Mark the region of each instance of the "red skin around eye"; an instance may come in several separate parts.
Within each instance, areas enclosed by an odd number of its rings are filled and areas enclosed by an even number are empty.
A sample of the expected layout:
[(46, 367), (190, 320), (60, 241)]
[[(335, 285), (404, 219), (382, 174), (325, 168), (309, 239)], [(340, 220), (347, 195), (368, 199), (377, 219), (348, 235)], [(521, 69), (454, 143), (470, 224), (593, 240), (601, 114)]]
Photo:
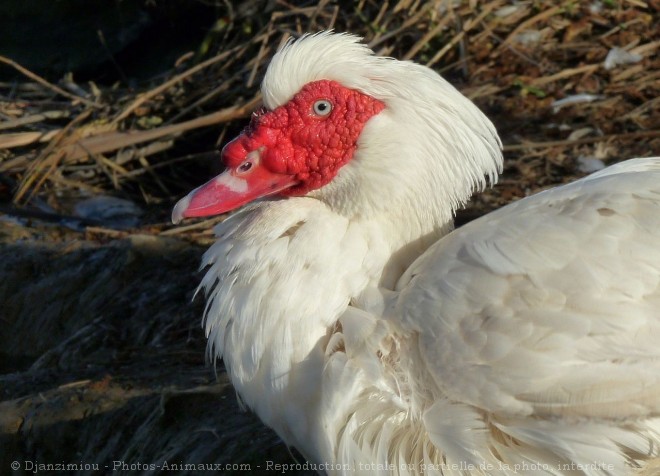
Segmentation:
[[(272, 173), (294, 175), (298, 184), (279, 193), (283, 195), (301, 195), (323, 186), (333, 179), (341, 167), (351, 160), (356, 149), (358, 139), (366, 122), (385, 108), (383, 103), (361, 92), (349, 89), (334, 81), (322, 80), (306, 84), (290, 101), (274, 110), (255, 116), (245, 132), (228, 144), (223, 151), (223, 160), (228, 167), (236, 167), (242, 163), (249, 152), (264, 147), (260, 163)], [(325, 116), (316, 115), (313, 104), (319, 100), (328, 100), (332, 106), (331, 112)]]
[[(359, 137), (367, 121), (385, 108), (383, 103), (365, 94), (344, 87), (335, 81), (323, 80), (307, 84), (286, 104), (272, 111), (256, 113), (246, 131), (223, 148), (222, 157), (228, 168), (224, 172), (191, 192), (177, 203), (173, 211), (172, 218), (175, 224), (188, 217), (209, 216), (227, 212), (260, 198), (272, 195), (303, 195), (330, 182), (342, 167), (353, 158)], [(315, 113), (315, 104), (321, 100), (332, 108), (325, 115)]]

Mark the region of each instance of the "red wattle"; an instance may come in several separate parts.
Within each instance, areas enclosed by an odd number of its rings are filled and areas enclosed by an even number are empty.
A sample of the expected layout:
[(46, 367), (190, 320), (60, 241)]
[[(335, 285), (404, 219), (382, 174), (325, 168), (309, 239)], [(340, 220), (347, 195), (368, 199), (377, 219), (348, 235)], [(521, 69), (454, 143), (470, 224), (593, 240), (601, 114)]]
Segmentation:
[[(346, 88), (334, 81), (320, 80), (306, 85), (288, 102), (272, 111), (253, 116), (251, 123), (241, 135), (224, 147), (222, 154), (223, 160), (228, 167), (235, 167), (242, 163), (249, 152), (264, 147), (261, 162), (264, 167), (274, 173), (294, 175), (298, 185), (282, 191), (281, 195), (302, 195), (327, 184), (335, 177), (341, 167), (351, 160), (357, 148), (357, 141), (367, 121), (384, 109), (384, 103), (358, 91)], [(321, 99), (327, 101), (333, 106), (329, 114), (321, 116), (314, 112), (314, 104)]]

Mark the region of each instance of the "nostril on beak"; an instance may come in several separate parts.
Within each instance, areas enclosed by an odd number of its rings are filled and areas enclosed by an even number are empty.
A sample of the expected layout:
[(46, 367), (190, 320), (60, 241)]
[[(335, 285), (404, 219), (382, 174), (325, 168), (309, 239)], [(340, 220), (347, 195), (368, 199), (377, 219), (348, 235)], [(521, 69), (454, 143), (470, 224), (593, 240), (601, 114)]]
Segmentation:
[(250, 151), (245, 146), (244, 136), (242, 135), (227, 143), (222, 149), (221, 152), (221, 158), (224, 164), (229, 167), (235, 167), (245, 161)]

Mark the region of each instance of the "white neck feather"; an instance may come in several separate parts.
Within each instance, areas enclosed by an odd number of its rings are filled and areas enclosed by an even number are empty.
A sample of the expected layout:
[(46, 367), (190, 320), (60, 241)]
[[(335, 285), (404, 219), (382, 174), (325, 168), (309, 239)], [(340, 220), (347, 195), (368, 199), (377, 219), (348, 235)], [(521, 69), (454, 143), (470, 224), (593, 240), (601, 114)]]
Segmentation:
[[(264, 81), (264, 102), (271, 109), (285, 103), (307, 82), (320, 79), (333, 79), (385, 102), (385, 109), (367, 123), (359, 139), (357, 153), (330, 184), (303, 197), (263, 202), (251, 206), (217, 226), (218, 241), (205, 255), (203, 266), (211, 266), (200, 287), (207, 293), (206, 327), (211, 355), (223, 358), (236, 388), (244, 401), (288, 442), (304, 448), (320, 448), (325, 442), (300, 441), (315, 433), (310, 429), (318, 423), (319, 386), (308, 387), (322, 373), (327, 345), (339, 317), (367, 291), (380, 288), (393, 289), (402, 273), (427, 247), (452, 228), (452, 214), (476, 190), (495, 180), (501, 165), (500, 141), (491, 122), (468, 100), (445, 81), (426, 67), (375, 56), (353, 36), (321, 34), (290, 44), (274, 58)], [(313, 62), (303, 62), (299, 58), (313, 58)]]
[[(290, 443), (296, 438), (311, 432), (317, 412), (310, 408), (319, 403), (318, 388), (308, 385), (321, 374), (325, 349), (338, 318), (352, 301), (359, 298), (363, 291), (381, 286), (392, 288), (403, 271), (436, 237), (414, 236), (411, 230), (418, 228), (412, 222), (393, 225), (384, 215), (349, 219), (334, 212), (321, 201), (311, 198), (291, 198), (286, 200), (261, 202), (246, 208), (217, 227), (218, 240), (205, 255), (202, 266), (210, 266), (200, 286), (207, 294), (206, 324), (210, 355), (223, 358), (236, 389), (246, 404)], [(290, 421), (296, 421), (302, 428), (290, 428)]]

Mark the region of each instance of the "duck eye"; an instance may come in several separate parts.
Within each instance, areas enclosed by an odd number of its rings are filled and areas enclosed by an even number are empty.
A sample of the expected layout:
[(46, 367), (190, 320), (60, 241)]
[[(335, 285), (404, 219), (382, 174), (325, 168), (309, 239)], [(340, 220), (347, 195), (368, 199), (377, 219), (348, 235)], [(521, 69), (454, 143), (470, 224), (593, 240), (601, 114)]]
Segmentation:
[(332, 105), (330, 101), (323, 99), (322, 100), (318, 100), (314, 103), (313, 107), (313, 111), (315, 115), (322, 116), (327, 116), (332, 110)]
[(245, 161), (238, 167), (238, 171), (241, 173), (244, 173), (248, 171), (252, 168), (252, 164), (253, 165), (251, 161)]

